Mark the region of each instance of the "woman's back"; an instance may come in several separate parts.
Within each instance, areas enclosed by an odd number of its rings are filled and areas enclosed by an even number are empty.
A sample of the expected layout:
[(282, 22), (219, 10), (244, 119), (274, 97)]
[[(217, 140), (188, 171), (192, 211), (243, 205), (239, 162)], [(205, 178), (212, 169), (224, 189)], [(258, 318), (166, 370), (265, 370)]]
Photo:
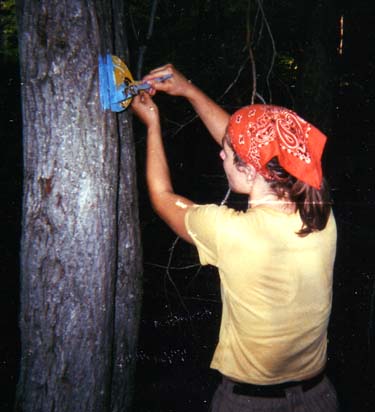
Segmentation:
[(332, 213), (325, 229), (302, 237), (297, 235), (302, 223), (298, 214), (286, 214), (265, 206), (250, 209), (245, 213), (213, 205), (196, 207), (187, 215), (186, 224), (199, 250), (201, 262), (212, 264), (218, 267), (222, 284), (223, 312), (219, 343), (211, 366), (218, 369), (224, 374), (245, 382), (266, 384), (303, 379), (319, 372), (326, 362), (326, 332), (331, 306), (332, 275), (336, 244), (336, 227)]

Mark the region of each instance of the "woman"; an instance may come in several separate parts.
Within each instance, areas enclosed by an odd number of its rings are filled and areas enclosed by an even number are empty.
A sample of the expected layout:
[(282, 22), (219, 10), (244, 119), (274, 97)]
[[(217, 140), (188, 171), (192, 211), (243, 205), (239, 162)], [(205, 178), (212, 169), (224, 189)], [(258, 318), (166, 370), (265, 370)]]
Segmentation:
[[(146, 175), (151, 202), (156, 212), (177, 234), (197, 247), (201, 263), (217, 266), (220, 275), (223, 307), (219, 340), (210, 366), (220, 371), (223, 377), (212, 401), (211, 410), (215, 412), (237, 411), (338, 411), (335, 391), (324, 374), (327, 343), (327, 328), (331, 307), (333, 267), (336, 247), (336, 227), (321, 169), (321, 157), (326, 138), (320, 131), (293, 112), (281, 107), (265, 105), (252, 105), (242, 108), (230, 116), (171, 66), (167, 65), (153, 71), (144, 79), (152, 85), (151, 95), (157, 91), (187, 97), (215, 139), (222, 147), (220, 154), (231, 190), (249, 195), (249, 209), (245, 212), (237, 212), (224, 206), (210, 205), (196, 205), (191, 201), (174, 193), (162, 142), (158, 108), (147, 93), (135, 98), (132, 105), (134, 111), (147, 127), (147, 166)], [(170, 79), (160, 84), (152, 80), (166, 74), (173, 74)]]

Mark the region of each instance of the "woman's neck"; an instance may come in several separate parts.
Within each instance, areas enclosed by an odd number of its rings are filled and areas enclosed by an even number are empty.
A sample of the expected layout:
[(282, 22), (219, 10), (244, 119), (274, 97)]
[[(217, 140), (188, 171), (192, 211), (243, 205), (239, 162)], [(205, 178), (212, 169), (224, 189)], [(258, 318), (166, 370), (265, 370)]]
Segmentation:
[(249, 196), (248, 205), (249, 208), (254, 208), (262, 206), (266, 206), (268, 207), (288, 214), (295, 213), (296, 209), (296, 204), (288, 199), (286, 198), (278, 198), (276, 194), (271, 190), (267, 182), (262, 178), (260, 179), (255, 179), (253, 187)]
[(288, 214), (295, 213), (296, 209), (295, 203), (284, 199), (278, 199), (275, 197), (273, 197), (269, 196), (271, 197), (266, 197), (259, 199), (254, 200), (249, 198), (248, 204), (249, 208), (254, 208), (262, 206), (266, 206), (273, 209), (283, 212)]

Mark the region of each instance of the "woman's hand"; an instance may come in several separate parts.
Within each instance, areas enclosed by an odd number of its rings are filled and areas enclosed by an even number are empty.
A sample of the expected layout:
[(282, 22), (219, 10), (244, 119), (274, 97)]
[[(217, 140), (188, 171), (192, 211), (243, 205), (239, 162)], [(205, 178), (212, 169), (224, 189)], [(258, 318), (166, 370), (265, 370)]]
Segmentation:
[[(151, 85), (151, 89), (147, 92), (153, 95), (158, 91), (162, 91), (170, 95), (177, 96), (182, 96), (187, 97), (190, 91), (193, 87), (190, 81), (183, 76), (171, 63), (153, 70), (147, 75), (143, 78), (143, 82), (146, 82)], [(160, 82), (153, 80), (165, 75), (171, 75), (173, 76), (164, 81)]]
[(133, 98), (131, 105), (132, 110), (137, 116), (146, 126), (148, 128), (155, 126), (159, 126), (159, 113), (158, 108), (148, 93), (143, 92)]
[[(162, 91), (170, 95), (185, 97), (190, 103), (207, 128), (210, 133), (216, 142), (221, 146), (228, 122), (230, 117), (228, 113), (224, 110), (197, 87), (187, 79), (171, 64), (166, 65), (152, 70), (148, 75), (144, 77), (143, 82), (147, 83), (152, 87), (146, 92), (153, 96), (158, 91)], [(173, 75), (164, 81), (158, 83), (155, 79), (167, 75)]]

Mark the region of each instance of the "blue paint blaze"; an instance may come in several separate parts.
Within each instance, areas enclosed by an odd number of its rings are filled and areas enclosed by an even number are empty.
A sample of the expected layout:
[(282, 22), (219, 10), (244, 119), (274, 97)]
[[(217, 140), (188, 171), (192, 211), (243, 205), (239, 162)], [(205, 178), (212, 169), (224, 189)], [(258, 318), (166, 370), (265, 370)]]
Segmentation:
[(125, 85), (123, 84), (116, 86), (115, 82), (114, 73), (114, 68), (111, 55), (107, 53), (107, 56), (99, 56), (99, 89), (101, 106), (103, 110), (109, 110), (116, 112), (120, 112), (126, 109), (119, 103), (126, 100), (125, 91)]
[(99, 61), (98, 65), (99, 69), (99, 88), (100, 100), (101, 106), (103, 110), (106, 110), (110, 108), (110, 101), (109, 96), (110, 96), (108, 80), (107, 71), (107, 56), (103, 57), (99, 55)]
[[(111, 55), (107, 53), (107, 56), (99, 56), (98, 66), (99, 68), (99, 90), (101, 106), (103, 110), (110, 110), (114, 112), (120, 112), (126, 109), (120, 103), (132, 98), (141, 91), (150, 89), (150, 85), (146, 83), (133, 83), (127, 86), (124, 83), (117, 86), (115, 82), (114, 67)], [(166, 75), (153, 80), (160, 82), (165, 80), (171, 77), (171, 75)]]

